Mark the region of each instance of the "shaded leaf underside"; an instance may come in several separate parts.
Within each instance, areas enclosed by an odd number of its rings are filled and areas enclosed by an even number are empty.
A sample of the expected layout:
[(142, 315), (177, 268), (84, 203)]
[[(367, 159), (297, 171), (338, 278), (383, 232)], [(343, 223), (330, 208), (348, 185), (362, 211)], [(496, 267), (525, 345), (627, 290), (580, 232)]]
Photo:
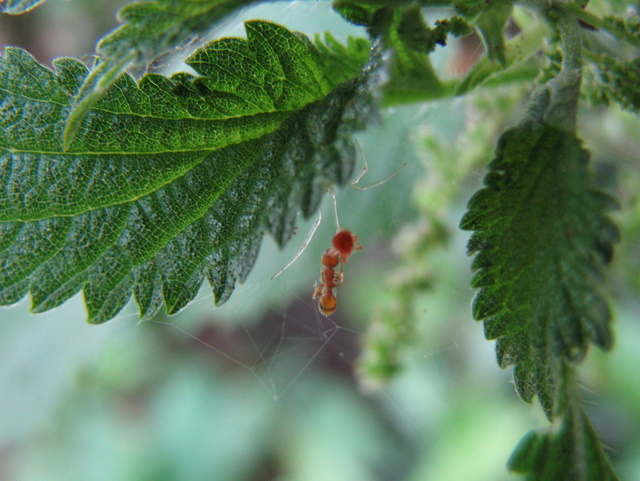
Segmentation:
[(72, 98), (88, 73), (84, 66), (73, 59), (58, 59), (53, 74), (20, 49), (7, 49), (0, 61), (0, 107), (2, 135), (0, 146), (0, 304), (14, 303), (30, 292), (35, 313), (51, 309), (83, 289), (90, 322), (102, 322), (115, 316), (134, 294), (143, 319), (153, 316), (165, 302), (168, 313), (175, 313), (196, 295), (205, 277), (211, 282), (218, 305), (229, 297), (237, 281), (244, 281), (255, 259), (265, 229), (281, 244), (290, 237), (298, 210), (308, 217), (317, 207), (328, 184), (344, 184), (352, 172), (354, 159), (350, 135), (363, 126), (373, 104), (366, 84), (375, 76), (358, 76), (370, 49), (367, 41), (352, 41), (345, 48), (329, 38), (315, 47), (306, 38), (275, 25), (259, 21), (246, 23), (247, 39), (223, 38), (194, 53), (187, 62), (200, 75), (177, 74), (170, 78), (148, 74), (137, 83), (124, 75), (90, 111), (68, 151), (62, 149), (62, 137)]
[(551, 427), (537, 431), (531, 431), (522, 439), (509, 460), (508, 466), (510, 470), (527, 475), (524, 478), (529, 481), (558, 481), (573, 480), (596, 481), (614, 481), (618, 480), (609, 461), (602, 450), (600, 441), (586, 414), (581, 409), (572, 415), (563, 417)]
[(611, 346), (610, 312), (599, 291), (604, 265), (611, 258), (612, 244), (617, 238), (617, 230), (604, 213), (615, 207), (615, 202), (608, 196), (593, 189), (588, 169), (588, 155), (573, 134), (536, 122), (526, 122), (503, 133), (483, 188), (475, 194), (461, 223), (461, 228), (475, 231), (469, 241), (468, 252), (476, 255), (472, 268), (477, 271), (472, 283), (478, 290), (473, 307), (474, 318), (484, 321), (486, 338), (498, 340), (497, 353), (501, 367), (515, 365), (516, 389), (529, 402), (536, 393), (549, 416), (554, 402), (554, 389), (561, 359), (578, 360), (584, 356), (590, 341), (605, 349)]

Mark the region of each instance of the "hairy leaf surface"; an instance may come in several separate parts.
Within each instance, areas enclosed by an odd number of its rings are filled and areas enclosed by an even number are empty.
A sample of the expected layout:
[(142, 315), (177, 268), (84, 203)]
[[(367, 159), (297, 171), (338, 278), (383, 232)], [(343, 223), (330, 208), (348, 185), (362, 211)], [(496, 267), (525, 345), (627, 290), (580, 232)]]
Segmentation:
[(218, 305), (229, 297), (236, 281), (244, 281), (255, 259), (265, 229), (281, 244), (291, 236), (297, 210), (308, 216), (316, 209), (328, 184), (347, 182), (353, 168), (354, 152), (350, 139), (353, 129), (362, 128), (373, 103), (366, 83), (375, 80), (374, 64), (369, 65), (366, 75), (359, 75), (368, 55), (368, 41), (353, 41), (345, 48), (330, 38), (316, 49), (309, 40), (274, 24), (256, 21), (246, 23), (247, 39), (223, 38), (194, 53), (187, 61), (200, 75), (178, 74), (170, 78), (149, 74), (137, 82), (124, 75), (90, 111), (69, 150), (63, 149), (63, 133), (72, 98), (88, 74), (84, 65), (72, 59), (58, 59), (53, 73), (20, 49), (7, 49), (0, 61), (0, 197), (0, 304), (11, 304), (30, 292), (35, 313), (51, 309), (83, 289), (91, 323), (112, 319), (134, 293), (143, 318), (151, 317), (165, 302), (168, 313), (176, 313), (195, 296), (205, 277), (212, 285)]
[(528, 121), (503, 133), (485, 181), (485, 187), (473, 196), (461, 224), (461, 228), (474, 231), (468, 246), (468, 254), (476, 254), (472, 268), (477, 271), (471, 285), (479, 289), (473, 304), (474, 318), (483, 320), (487, 339), (496, 339), (499, 364), (504, 367), (514, 364), (517, 392), (528, 402), (536, 393), (549, 416), (552, 410), (559, 363), (564, 359), (577, 361), (583, 357), (590, 341), (607, 350), (611, 346), (610, 315), (608, 307), (600, 292), (604, 265), (611, 259), (612, 243), (618, 238), (617, 230), (604, 213), (616, 205), (611, 198), (593, 188), (588, 169), (588, 154), (573, 134), (538, 122)]

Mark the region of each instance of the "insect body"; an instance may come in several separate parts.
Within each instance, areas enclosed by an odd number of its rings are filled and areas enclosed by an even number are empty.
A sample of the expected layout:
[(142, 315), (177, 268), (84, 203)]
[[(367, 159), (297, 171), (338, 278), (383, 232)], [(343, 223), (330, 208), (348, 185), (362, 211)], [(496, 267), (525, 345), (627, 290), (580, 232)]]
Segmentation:
[[(323, 255), (320, 280), (315, 284), (313, 299), (318, 299), (319, 311), (327, 317), (335, 311), (337, 304), (334, 289), (342, 285), (344, 280), (343, 275), (343, 267), (354, 250), (363, 249), (358, 242), (357, 237), (348, 230), (339, 227), (336, 197), (332, 187), (328, 185), (327, 190), (332, 199), (337, 231), (333, 239), (333, 247), (328, 248)], [(365, 187), (357, 187), (358, 183), (368, 170), (368, 164), (357, 141), (356, 145), (360, 153), (364, 164), (362, 170), (350, 183), (350, 187), (356, 190), (364, 191), (381, 186), (392, 178), (405, 167), (406, 163), (402, 165), (386, 178), (380, 181)], [(299, 250), (290, 262), (270, 279), (275, 279), (293, 264), (309, 245), (322, 219), (321, 209), (317, 218)]]
[(333, 238), (332, 242), (334, 247), (340, 254), (341, 264), (346, 262), (348, 258), (351, 254), (354, 249), (358, 250), (363, 248), (358, 242), (357, 236), (353, 235), (350, 231), (345, 229), (346, 230), (339, 230)]
[[(333, 292), (334, 288), (341, 286), (344, 281), (342, 269), (354, 249), (361, 249), (362, 247), (357, 240), (357, 236), (353, 235), (349, 230), (339, 230), (333, 239), (333, 247), (328, 248), (324, 253), (322, 257), (321, 277), (320, 281), (316, 283), (313, 296), (314, 299), (318, 298), (318, 307), (321, 313), (326, 316), (331, 315), (335, 310), (337, 306), (337, 300)], [(334, 271), (337, 266), (339, 268), (338, 272)]]

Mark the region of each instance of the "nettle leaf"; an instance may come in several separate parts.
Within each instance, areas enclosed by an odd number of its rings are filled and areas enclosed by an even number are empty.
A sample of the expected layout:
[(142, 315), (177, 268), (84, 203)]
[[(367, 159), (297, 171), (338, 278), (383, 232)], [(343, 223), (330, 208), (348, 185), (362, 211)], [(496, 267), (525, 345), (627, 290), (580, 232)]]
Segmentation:
[(623, 18), (612, 16), (605, 16), (602, 20), (601, 27), (609, 32), (614, 36), (631, 44), (637, 47), (640, 47), (640, 20), (637, 15), (630, 15), (629, 17)]
[(348, 0), (334, 0), (331, 7), (342, 16), (347, 21), (355, 25), (369, 27), (373, 26), (375, 12), (381, 8), (380, 4), (370, 5), (358, 3)]
[(65, 147), (69, 147), (89, 110), (127, 69), (133, 66), (143, 65), (160, 54), (201, 34), (209, 32), (212, 25), (243, 7), (257, 2), (257, 0), (154, 0), (131, 4), (123, 8), (118, 14), (121, 25), (100, 41), (96, 49), (99, 63), (84, 80), (73, 101), (73, 108), (70, 112), (64, 136)]
[(598, 57), (599, 61), (596, 68), (598, 78), (596, 87), (592, 89), (595, 100), (600, 102), (607, 103), (614, 101), (618, 103), (624, 108), (633, 112), (640, 110), (640, 92), (637, 87), (640, 82), (640, 57), (630, 61), (620, 61), (608, 55), (603, 54)]
[(474, 231), (468, 245), (468, 253), (476, 255), (472, 266), (477, 272), (471, 284), (479, 289), (473, 304), (474, 318), (484, 321), (486, 338), (498, 340), (497, 353), (501, 367), (515, 365), (515, 383), (520, 396), (529, 403), (536, 393), (549, 417), (552, 411), (559, 365), (563, 360), (578, 361), (584, 356), (590, 341), (607, 350), (611, 347), (610, 312), (600, 292), (604, 265), (611, 259), (613, 242), (618, 239), (618, 230), (604, 213), (616, 206), (612, 198), (594, 189), (588, 169), (589, 154), (572, 133), (534, 121), (527, 121), (503, 133), (499, 142), (495, 159), (490, 164), (484, 187), (473, 196), (461, 224), (462, 229)]
[(39, 5), (45, 2), (47, 0), (2, 0), (0, 3), (0, 13), (5, 13), (15, 15), (25, 13), (35, 8)]
[(547, 428), (527, 433), (520, 442), (508, 462), (508, 469), (522, 474), (526, 474), (525, 479), (531, 481), (563, 481), (570, 480), (593, 481), (614, 481), (619, 480), (601, 447), (601, 443), (587, 416), (582, 409), (574, 415), (561, 416), (555, 424)]
[(386, 2), (375, 1), (369, 2), (337, 1), (332, 5), (348, 22), (366, 26), (372, 37), (381, 38), (389, 54), (388, 78), (384, 85), (384, 102), (388, 105), (402, 104), (433, 99), (441, 97), (446, 93), (443, 83), (434, 69), (429, 56), (438, 46), (445, 46), (449, 35), (464, 36), (472, 32), (471, 27), (460, 16), (436, 21), (433, 29), (426, 24), (420, 7), (409, 2), (404, 6), (397, 2), (393, 3), (395, 8), (382, 5)]
[(330, 37), (316, 49), (307, 38), (268, 22), (246, 22), (247, 39), (224, 38), (202, 48), (186, 61), (200, 76), (181, 73), (170, 78), (148, 74), (137, 83), (125, 74), (90, 111), (69, 150), (63, 149), (63, 131), (73, 97), (87, 75), (87, 67), (72, 59), (57, 59), (54, 74), (20, 49), (7, 48), (0, 60), (0, 189), (0, 304), (14, 303), (30, 292), (35, 313), (54, 308), (83, 289), (90, 322), (103, 322), (115, 316), (134, 294), (143, 318), (150, 318), (164, 304), (171, 315), (195, 297), (204, 278), (210, 280), (218, 305), (229, 298), (236, 282), (245, 280), (253, 264), (264, 232), (270, 232), (281, 245), (291, 236), (298, 210), (308, 217), (317, 208), (328, 184), (344, 184), (351, 176), (355, 160), (351, 136), (372, 114), (371, 84), (377, 77), (375, 60), (360, 74), (368, 54), (368, 41), (360, 40), (341, 47)]

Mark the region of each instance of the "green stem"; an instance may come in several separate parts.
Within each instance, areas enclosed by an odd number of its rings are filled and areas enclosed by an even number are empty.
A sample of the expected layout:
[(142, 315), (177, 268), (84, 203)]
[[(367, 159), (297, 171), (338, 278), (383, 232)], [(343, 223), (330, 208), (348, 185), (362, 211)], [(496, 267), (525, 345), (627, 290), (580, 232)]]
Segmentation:
[(581, 36), (577, 19), (572, 15), (562, 11), (556, 23), (557, 28), (560, 35), (561, 43), (560, 44), (563, 54), (562, 70), (580, 70), (582, 66), (582, 47)]
[(580, 95), (580, 88), (582, 77), (582, 50), (581, 35), (577, 19), (570, 13), (557, 8), (547, 8), (544, 12), (550, 24), (556, 28), (560, 39), (560, 45), (563, 57), (560, 74), (539, 88), (547, 92), (542, 95), (535, 96), (536, 102), (546, 103), (542, 109), (535, 105), (530, 109), (531, 113), (542, 114), (542, 119), (545, 123), (570, 132), (574, 132), (576, 128), (577, 116), (577, 111)]

